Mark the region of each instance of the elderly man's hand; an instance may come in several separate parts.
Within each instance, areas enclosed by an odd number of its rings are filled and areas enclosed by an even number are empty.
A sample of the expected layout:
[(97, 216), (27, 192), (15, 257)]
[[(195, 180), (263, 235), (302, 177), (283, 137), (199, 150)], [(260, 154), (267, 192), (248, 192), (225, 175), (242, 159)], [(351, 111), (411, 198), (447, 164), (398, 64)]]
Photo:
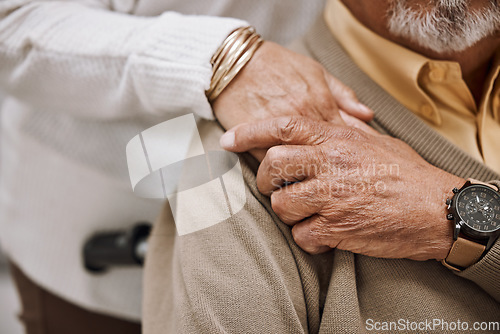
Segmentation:
[(258, 188), (264, 195), (270, 195), (273, 209), (284, 222), (292, 226), (293, 236), (298, 245), (306, 251), (313, 254), (336, 248), (375, 257), (392, 258), (405, 258), (417, 260), (442, 259), (446, 257), (452, 243), (452, 226), (446, 219), (446, 198), (452, 196), (452, 188), (463, 186), (464, 180), (430, 165), (405, 143), (397, 139), (379, 134), (361, 122), (347, 117), (347, 123), (358, 127), (339, 125), (297, 117), (281, 117), (266, 121), (243, 124), (227, 132), (221, 139), (221, 146), (235, 152), (270, 148), (260, 166), (257, 177)]
[(358, 101), (353, 91), (332, 76), (317, 62), (309, 58), (291, 51), (272, 42), (264, 42), (250, 61), (213, 103), (213, 110), (220, 123), (227, 129), (241, 123), (287, 115), (300, 115), (319, 120), (336, 120), (341, 122), (338, 111), (339, 109), (360, 119), (366, 121), (372, 120), (373, 112)]

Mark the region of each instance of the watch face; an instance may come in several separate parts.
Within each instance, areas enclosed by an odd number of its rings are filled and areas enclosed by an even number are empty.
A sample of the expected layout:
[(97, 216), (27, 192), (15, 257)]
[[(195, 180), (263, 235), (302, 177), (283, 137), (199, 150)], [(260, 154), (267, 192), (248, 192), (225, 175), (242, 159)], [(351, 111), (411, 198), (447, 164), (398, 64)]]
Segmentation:
[(456, 200), (456, 210), (462, 221), (471, 228), (479, 232), (492, 232), (500, 229), (500, 194), (489, 187), (483, 186), (472, 186), (466, 188), (458, 194), (458, 198)]

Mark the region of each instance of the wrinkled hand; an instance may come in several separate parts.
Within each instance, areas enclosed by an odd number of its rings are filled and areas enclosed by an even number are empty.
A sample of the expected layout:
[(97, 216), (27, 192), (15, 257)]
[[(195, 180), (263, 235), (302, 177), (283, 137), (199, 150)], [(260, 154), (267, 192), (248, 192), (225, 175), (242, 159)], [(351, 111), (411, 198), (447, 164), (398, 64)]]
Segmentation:
[(452, 196), (452, 188), (463, 186), (464, 180), (430, 165), (405, 143), (397, 139), (379, 134), (361, 122), (347, 116), (347, 123), (354, 126), (337, 125), (321, 121), (314, 121), (301, 117), (284, 117), (240, 125), (227, 132), (221, 139), (221, 146), (233, 152), (270, 148), (260, 166), (257, 177), (258, 188), (263, 194), (271, 196), (272, 208), (285, 223), (293, 226), (292, 233), (297, 244), (306, 251), (313, 254), (336, 248), (375, 257), (390, 258), (406, 258), (415, 260), (442, 259), (447, 256), (453, 240), (451, 225), (446, 219), (446, 198)]
[(332, 76), (317, 62), (307, 57), (291, 51), (274, 43), (265, 41), (249, 62), (225, 89), (212, 105), (215, 115), (221, 124), (227, 129), (241, 123), (286, 115), (300, 115), (319, 120), (337, 120), (341, 122), (338, 111), (340, 109), (366, 122), (373, 118), (373, 112), (358, 101), (353, 91)]

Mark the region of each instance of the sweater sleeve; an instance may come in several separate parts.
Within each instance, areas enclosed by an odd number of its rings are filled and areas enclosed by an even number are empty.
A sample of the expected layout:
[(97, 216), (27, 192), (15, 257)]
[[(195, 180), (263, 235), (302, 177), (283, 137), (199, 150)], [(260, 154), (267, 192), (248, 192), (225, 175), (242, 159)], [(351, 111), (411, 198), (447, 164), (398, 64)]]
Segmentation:
[[(481, 287), (500, 303), (500, 239), (498, 239), (492, 247), (480, 261), (474, 265), (458, 273), (458, 275), (465, 278), (473, 281)], [(489, 181), (500, 189), (500, 181)]]
[(57, 112), (73, 113), (83, 117), (109, 119), (128, 117), (141, 113), (160, 115), (171, 112), (193, 112), (203, 118), (212, 119), (213, 113), (204, 92), (209, 86), (212, 73), (210, 59), (218, 47), (232, 30), (248, 23), (237, 19), (202, 16), (189, 16), (167, 11), (158, 17), (139, 17), (111, 11), (107, 8), (90, 5), (88, 0), (77, 2), (21, 0), (7, 0), (0, 2), (0, 89), (23, 102)]

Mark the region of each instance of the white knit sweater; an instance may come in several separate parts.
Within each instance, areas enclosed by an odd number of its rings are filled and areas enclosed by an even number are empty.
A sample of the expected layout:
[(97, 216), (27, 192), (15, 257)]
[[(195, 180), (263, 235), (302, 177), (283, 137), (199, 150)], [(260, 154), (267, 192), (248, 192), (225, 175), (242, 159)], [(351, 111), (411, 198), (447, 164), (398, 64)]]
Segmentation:
[(138, 221), (153, 221), (162, 205), (160, 201), (141, 199), (133, 195), (128, 177), (125, 150), (127, 141), (146, 128), (183, 113), (192, 112), (203, 118), (212, 118), (212, 112), (203, 92), (208, 88), (211, 75), (209, 59), (230, 31), (248, 23), (237, 19), (182, 15), (171, 11), (187, 14), (203, 14), (241, 18), (256, 26), (259, 32), (269, 39), (284, 43), (304, 32), (323, 7), (323, 0), (203, 0), (197, 1), (175, 0), (104, 0), (55, 1), (4, 0), (0, 2), (0, 89), (5, 91), (6, 96), (1, 112), (0, 153), (0, 241), (11, 258), (36, 282), (60, 296), (89, 309), (131, 319), (140, 319), (141, 269), (119, 268), (102, 275), (87, 274), (82, 267), (81, 251), (85, 239), (95, 232), (129, 227)]

